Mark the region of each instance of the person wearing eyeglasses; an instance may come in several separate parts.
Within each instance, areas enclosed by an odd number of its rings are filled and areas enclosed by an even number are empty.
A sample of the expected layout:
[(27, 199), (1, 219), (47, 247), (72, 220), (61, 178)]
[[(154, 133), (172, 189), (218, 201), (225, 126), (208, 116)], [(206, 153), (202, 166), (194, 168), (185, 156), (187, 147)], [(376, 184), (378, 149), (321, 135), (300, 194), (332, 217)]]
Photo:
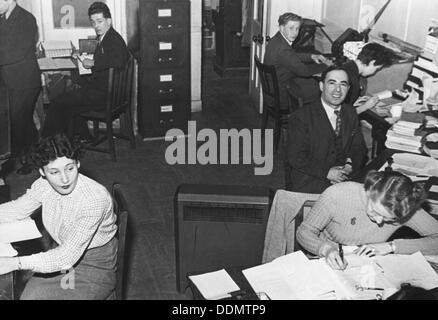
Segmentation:
[[(372, 171), (367, 174), (363, 184), (355, 182), (346, 182), (334, 185), (327, 189), (319, 198), (297, 230), (297, 240), (303, 248), (312, 254), (325, 258), (328, 264), (335, 269), (343, 269), (347, 266), (340, 253), (339, 244), (357, 246), (356, 254), (368, 256), (394, 254), (410, 254), (420, 251), (425, 255), (438, 255), (438, 221), (421, 208), (427, 194), (424, 187), (424, 183), (414, 182), (403, 174), (393, 171), (378, 172)], [(413, 239), (399, 239), (388, 242), (393, 233), (403, 226), (409, 227), (423, 238)]]
[(320, 193), (333, 184), (339, 183), (347, 180), (353, 171), (360, 169), (366, 150), (364, 139), (359, 124), (358, 118), (355, 109), (344, 102), (350, 86), (348, 75), (345, 69), (339, 66), (331, 66), (323, 72), (319, 85), (321, 93), (321, 98), (309, 105), (296, 111), (292, 116), (289, 122), (287, 146), (287, 164), (290, 168), (291, 191), (307, 193)]

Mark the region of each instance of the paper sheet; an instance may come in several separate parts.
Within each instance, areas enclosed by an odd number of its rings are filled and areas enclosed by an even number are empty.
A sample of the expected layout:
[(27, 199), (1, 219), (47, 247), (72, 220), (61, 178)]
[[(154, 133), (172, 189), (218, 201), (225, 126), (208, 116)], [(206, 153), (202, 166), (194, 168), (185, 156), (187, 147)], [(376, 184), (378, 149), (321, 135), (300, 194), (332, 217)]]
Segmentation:
[(42, 236), (38, 230), (35, 223), (32, 219), (28, 219), (9, 223), (4, 223), (0, 224), (0, 243), (6, 244), (16, 242), (39, 238)]
[(16, 250), (9, 244), (6, 244), (0, 243), (0, 257), (13, 257), (17, 255), (18, 254)]
[(228, 293), (240, 290), (238, 286), (224, 269), (217, 271), (199, 275), (195, 276), (189, 276), (190, 280), (194, 283), (205, 299), (210, 300), (216, 300), (230, 297), (232, 296)]
[(91, 61), (94, 57), (94, 55), (92, 54), (87, 54), (83, 53), (82, 55), (78, 56), (78, 67), (79, 73), (80, 75), (91, 74), (92, 72), (92, 70), (91, 69), (87, 69), (83, 66), (82, 61), (85, 59), (91, 59)]
[(427, 289), (427, 290), (438, 287), (438, 275), (429, 264), (424, 256), (419, 252), (411, 255), (391, 255), (376, 257), (376, 261), (380, 264), (385, 271), (385, 277), (392, 283), (393, 287), (399, 287), (403, 283), (409, 283), (413, 286), (421, 287)]

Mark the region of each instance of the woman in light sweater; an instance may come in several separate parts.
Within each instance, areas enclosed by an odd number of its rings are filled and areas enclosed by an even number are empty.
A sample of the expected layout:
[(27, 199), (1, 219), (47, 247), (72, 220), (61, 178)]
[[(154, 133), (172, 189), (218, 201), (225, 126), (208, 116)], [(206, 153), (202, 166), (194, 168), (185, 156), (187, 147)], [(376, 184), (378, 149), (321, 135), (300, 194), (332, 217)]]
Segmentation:
[[(438, 221), (420, 207), (426, 197), (424, 185), (418, 182), (414, 183), (407, 177), (397, 172), (379, 172), (371, 171), (366, 178), (364, 184), (353, 182), (347, 182), (334, 185), (324, 191), (298, 229), (296, 238), (302, 247), (311, 253), (326, 258), (328, 264), (335, 269), (344, 269), (346, 265), (339, 253), (338, 244), (362, 246), (356, 251), (360, 255), (385, 255), (390, 253), (409, 254), (420, 251), (425, 255), (438, 255)], [(390, 242), (386, 241), (394, 232), (405, 225), (424, 237), (417, 239), (400, 239)]]

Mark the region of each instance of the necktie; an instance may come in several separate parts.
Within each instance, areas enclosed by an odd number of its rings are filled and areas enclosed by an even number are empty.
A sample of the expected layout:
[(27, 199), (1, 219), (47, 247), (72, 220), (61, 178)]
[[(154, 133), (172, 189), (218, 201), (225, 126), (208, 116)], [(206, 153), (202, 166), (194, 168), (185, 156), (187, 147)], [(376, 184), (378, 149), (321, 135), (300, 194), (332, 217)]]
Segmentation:
[(4, 14), (0, 16), (0, 26), (3, 25), (6, 20), (5, 14)]
[(341, 121), (340, 110), (335, 110), (334, 112), (336, 116), (336, 120), (335, 135), (338, 136), (339, 136), (341, 127)]

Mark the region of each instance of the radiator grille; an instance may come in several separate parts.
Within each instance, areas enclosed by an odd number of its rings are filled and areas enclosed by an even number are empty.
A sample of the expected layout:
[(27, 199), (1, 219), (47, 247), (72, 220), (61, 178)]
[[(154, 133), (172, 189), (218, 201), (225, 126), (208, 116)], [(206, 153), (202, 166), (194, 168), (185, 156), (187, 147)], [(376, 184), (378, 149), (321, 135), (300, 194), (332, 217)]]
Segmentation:
[(192, 203), (183, 205), (183, 220), (188, 221), (199, 221), (222, 222), (248, 223), (255, 224), (263, 224), (264, 220), (264, 212), (263, 207), (258, 208), (253, 206), (237, 205), (230, 206), (229, 204), (217, 204), (206, 206), (206, 203)]

